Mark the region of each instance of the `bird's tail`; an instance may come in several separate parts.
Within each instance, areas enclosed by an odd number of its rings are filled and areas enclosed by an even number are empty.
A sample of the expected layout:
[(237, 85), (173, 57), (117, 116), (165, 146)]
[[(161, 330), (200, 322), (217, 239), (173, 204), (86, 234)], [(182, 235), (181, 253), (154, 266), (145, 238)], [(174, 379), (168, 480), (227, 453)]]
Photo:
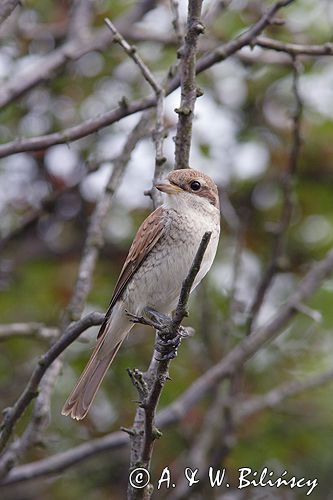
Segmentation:
[(126, 336), (133, 325), (127, 322), (127, 325), (121, 324), (122, 328), (118, 330), (119, 325), (119, 321), (111, 321), (106, 327), (93, 352), (89, 360), (74, 389), (68, 398), (62, 410), (62, 414), (70, 417), (76, 420), (80, 420), (85, 417), (92, 403), (106, 373)]

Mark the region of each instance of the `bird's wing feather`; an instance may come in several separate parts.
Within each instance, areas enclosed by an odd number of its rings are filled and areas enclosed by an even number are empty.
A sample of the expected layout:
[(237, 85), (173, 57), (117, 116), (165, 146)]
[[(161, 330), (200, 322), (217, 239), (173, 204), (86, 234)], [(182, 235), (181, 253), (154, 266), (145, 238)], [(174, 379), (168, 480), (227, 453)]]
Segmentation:
[(113, 307), (122, 294), (127, 284), (144, 261), (150, 252), (163, 235), (165, 226), (164, 220), (165, 216), (165, 208), (159, 207), (147, 217), (138, 230), (130, 249), (127, 257), (115, 287), (114, 292), (102, 325), (98, 334), (98, 338), (102, 337)]

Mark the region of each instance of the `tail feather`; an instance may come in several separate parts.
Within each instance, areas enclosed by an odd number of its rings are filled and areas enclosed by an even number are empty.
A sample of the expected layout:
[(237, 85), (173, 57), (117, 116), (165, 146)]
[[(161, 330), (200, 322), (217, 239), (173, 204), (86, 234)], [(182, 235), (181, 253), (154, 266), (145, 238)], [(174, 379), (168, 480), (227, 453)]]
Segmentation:
[(68, 398), (62, 410), (62, 414), (70, 417), (76, 420), (81, 420), (86, 416), (106, 373), (122, 343), (121, 340), (109, 357), (101, 359), (97, 358), (97, 352), (93, 354), (81, 376), (76, 386)]
[(74, 389), (68, 398), (62, 410), (62, 414), (77, 420), (83, 419), (86, 415), (107, 371), (129, 331), (133, 326), (123, 314), (120, 306), (112, 316), (97, 344), (89, 360)]

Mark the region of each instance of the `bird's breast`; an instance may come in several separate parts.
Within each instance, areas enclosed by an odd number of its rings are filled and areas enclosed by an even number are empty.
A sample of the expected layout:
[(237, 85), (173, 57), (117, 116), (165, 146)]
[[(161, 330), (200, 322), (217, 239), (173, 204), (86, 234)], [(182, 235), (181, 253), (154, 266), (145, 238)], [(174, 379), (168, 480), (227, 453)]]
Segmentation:
[(199, 213), (195, 218), (194, 215), (170, 210), (168, 216), (165, 232), (159, 241), (151, 251), (126, 288), (124, 299), (129, 310), (137, 314), (141, 313), (143, 308), (147, 306), (154, 308), (160, 312), (168, 314), (176, 307), (182, 284), (188, 274), (205, 231), (211, 231), (212, 235), (203, 259), (201, 267), (193, 285), (192, 290), (197, 286), (211, 267), (216, 253), (219, 236), (219, 214), (215, 218)]

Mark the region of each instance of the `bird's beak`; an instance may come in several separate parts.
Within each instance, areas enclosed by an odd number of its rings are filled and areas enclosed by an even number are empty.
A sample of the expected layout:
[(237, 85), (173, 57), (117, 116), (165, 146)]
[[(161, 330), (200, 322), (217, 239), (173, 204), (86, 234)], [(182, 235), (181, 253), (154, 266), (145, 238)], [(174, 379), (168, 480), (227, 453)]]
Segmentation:
[(156, 184), (155, 187), (160, 191), (169, 194), (175, 194), (183, 191), (182, 190), (182, 189), (176, 185), (175, 184), (167, 183), (163, 183), (159, 184)]

